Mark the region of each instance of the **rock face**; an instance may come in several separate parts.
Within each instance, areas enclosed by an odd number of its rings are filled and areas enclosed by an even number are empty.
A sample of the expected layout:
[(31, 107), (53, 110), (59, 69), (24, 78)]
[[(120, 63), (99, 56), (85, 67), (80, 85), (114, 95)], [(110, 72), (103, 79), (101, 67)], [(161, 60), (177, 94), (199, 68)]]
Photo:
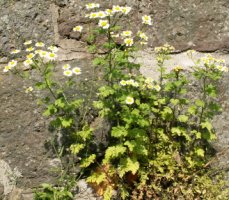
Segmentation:
[[(123, 5), (127, 5), (132, 7), (131, 18), (136, 24), (140, 23), (142, 15), (146, 13), (153, 17), (153, 26), (147, 30), (150, 39), (149, 46), (153, 47), (168, 43), (176, 47), (177, 51), (183, 51), (189, 49), (194, 49), (200, 51), (214, 51), (218, 50), (225, 51), (229, 51), (229, 7), (228, 0), (188, 0), (160, 0), (156, 1), (148, 0), (121, 0), (109, 1), (97, 0), (96, 2), (100, 3), (102, 8), (116, 4)], [(78, 35), (71, 30), (77, 24), (85, 25), (87, 21), (84, 16), (85, 6), (89, 1), (73, 0), (2, 0), (0, 3), (0, 55), (4, 53), (12, 48), (21, 47), (22, 42), (28, 39), (44, 40), (47, 43), (58, 43), (55, 32), (58, 32), (61, 38), (65, 38), (80, 39)], [(128, 28), (137, 31), (135, 24)], [(52, 5), (57, 7), (57, 12), (54, 12)]]
[[(32, 199), (31, 190), (26, 189), (36, 187), (43, 182), (51, 182), (56, 180), (56, 174), (51, 171), (54, 161), (53, 155), (48, 152), (44, 145), (51, 135), (47, 130), (47, 124), (46, 119), (42, 118), (41, 110), (39, 110), (32, 96), (25, 96), (23, 87), (24, 83), (19, 79), (13, 79), (2, 74), (2, 67), (8, 60), (10, 50), (16, 48), (23, 48), (23, 42), (28, 39), (32, 39), (42, 41), (48, 44), (55, 44), (59, 46), (61, 50), (59, 54), (59, 61), (72, 61), (73, 64), (82, 65), (82, 69), (90, 73), (90, 67), (87, 62), (92, 58), (86, 52), (85, 40), (87, 35), (88, 20), (84, 16), (86, 10), (84, 5), (90, 1), (74, 0), (0, 0), (0, 112), (0, 199), (14, 199), (27, 200)], [(181, 52), (189, 49), (193, 49), (204, 52), (218, 51), (228, 53), (229, 51), (229, 7), (228, 0), (116, 0), (107, 1), (105, 0), (94, 1), (100, 3), (102, 8), (113, 5), (127, 5), (133, 8), (130, 15), (135, 24), (127, 29), (137, 31), (136, 25), (141, 23), (141, 15), (146, 14), (153, 16), (153, 26), (148, 29), (147, 33), (150, 37), (149, 42), (148, 51), (138, 52), (139, 57), (137, 61), (142, 64), (141, 73), (150, 76), (156, 77), (155, 61), (153, 53), (153, 47), (168, 43), (176, 47), (177, 52)], [(229, 92), (228, 88), (229, 82), (229, 77), (227, 74), (222, 81), (220, 87), (220, 96), (219, 100), (223, 107), (223, 112), (219, 115), (215, 117), (214, 122), (218, 135), (218, 140), (215, 146), (219, 152), (216, 163), (218, 162), (224, 169), (228, 168), (229, 142), (228, 134), (229, 126)], [(188, 68), (193, 64), (189, 61), (185, 54), (181, 53), (174, 56), (172, 60), (166, 64), (170, 67), (178, 64)], [(72, 31), (72, 28), (77, 25), (82, 25), (86, 27), (83, 32), (82, 36)], [(229, 61), (229, 54), (214, 54), (225, 59), (228, 66)]]

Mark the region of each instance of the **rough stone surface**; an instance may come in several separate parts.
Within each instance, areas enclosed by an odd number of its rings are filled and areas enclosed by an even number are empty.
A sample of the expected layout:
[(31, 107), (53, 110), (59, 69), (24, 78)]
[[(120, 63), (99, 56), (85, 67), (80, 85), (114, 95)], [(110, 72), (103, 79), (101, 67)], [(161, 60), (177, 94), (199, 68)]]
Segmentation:
[[(1, 65), (0, 68), (0, 172), (0, 199), (9, 200), (32, 200), (33, 196), (30, 189), (44, 182), (54, 182), (57, 176), (51, 169), (58, 166), (58, 162), (45, 146), (46, 141), (52, 136), (47, 130), (47, 121), (42, 116), (41, 111), (37, 106), (32, 96), (25, 95), (23, 86), (27, 84), (21, 80), (3, 75)], [(229, 54), (222, 54), (229, 52), (229, 7), (228, 0), (159, 0), (155, 1), (149, 0), (114, 0), (108, 1), (98, 0), (94, 2), (101, 3), (102, 8), (115, 4), (132, 6), (131, 18), (136, 24), (131, 27), (125, 27), (136, 32), (137, 30), (135, 25), (140, 23), (142, 15), (146, 13), (153, 16), (153, 26), (146, 31), (150, 37), (148, 49), (137, 54), (136, 61), (142, 64), (141, 73), (147, 76), (157, 78), (155, 56), (153, 52), (153, 47), (168, 43), (175, 46), (179, 53), (188, 49), (194, 49), (205, 52), (217, 51), (221, 52), (213, 55), (225, 59), (229, 65)], [(89, 63), (91, 57), (86, 52), (85, 40), (87, 35), (88, 20), (84, 18), (85, 9), (84, 5), (91, 1), (73, 0), (0, 0), (0, 63), (7, 63), (10, 49), (23, 48), (23, 42), (28, 39), (43, 41), (47, 44), (55, 44), (60, 47), (59, 61), (70, 61), (71, 64), (85, 67), (86, 77), (91, 71)], [(229, 75), (225, 75), (220, 85), (219, 101), (222, 105), (224, 111), (215, 117), (213, 122), (217, 132), (218, 141), (214, 144), (218, 152), (215, 163), (225, 169), (229, 167), (229, 114)], [(183, 53), (174, 55), (172, 60), (165, 64), (169, 69), (178, 64), (188, 68), (194, 63)], [(81, 181), (82, 189), (77, 199), (91, 199), (95, 198), (89, 188), (85, 187), (85, 183)], [(86, 26), (81, 36), (71, 30), (76, 25)], [(196, 54), (197, 58), (204, 54)]]
[[(144, 13), (153, 16), (153, 25), (147, 31), (150, 37), (149, 47), (160, 46), (166, 42), (176, 47), (177, 51), (183, 51), (189, 49), (195, 49), (199, 51), (229, 51), (229, 12), (228, 0), (188, 0), (160, 0), (156, 1), (146, 0), (121, 0), (109, 1), (97, 0), (96, 2), (100, 3), (102, 8), (116, 4), (123, 5), (130, 5), (133, 9), (130, 15), (132, 20), (137, 24), (141, 24), (141, 17)], [(85, 4), (91, 1), (71, 0), (2, 0), (0, 3), (0, 55), (14, 48), (22, 47), (22, 43), (27, 39), (34, 39), (44, 41), (49, 44), (54, 43), (58, 44), (60, 39), (70, 38), (84, 41), (87, 35), (85, 30), (81, 37), (71, 29), (76, 25), (86, 25), (89, 21), (84, 17), (86, 11)], [(127, 28), (137, 32), (136, 25)], [(56, 33), (59, 33), (59, 39)]]

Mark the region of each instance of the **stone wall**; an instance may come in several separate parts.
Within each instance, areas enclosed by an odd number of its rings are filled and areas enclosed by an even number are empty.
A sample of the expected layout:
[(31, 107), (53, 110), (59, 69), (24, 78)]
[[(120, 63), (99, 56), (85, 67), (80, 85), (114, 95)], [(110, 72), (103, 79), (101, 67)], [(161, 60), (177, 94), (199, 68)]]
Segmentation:
[[(219, 50), (229, 52), (229, 7), (228, 0), (139, 0), (96, 0), (101, 4), (102, 8), (112, 4), (127, 5), (132, 6), (131, 19), (137, 24), (139, 24), (140, 16), (145, 13), (153, 16), (153, 25), (148, 31), (150, 38), (149, 47), (159, 46), (167, 42), (176, 47), (177, 51), (183, 51), (189, 49), (193, 49), (206, 52)], [(85, 4), (90, 1), (76, 0), (0, 0), (0, 54), (1, 56), (11, 49), (21, 47), (23, 42), (28, 39), (42, 40), (49, 44), (54, 43), (58, 44), (60, 39), (79, 39), (72, 29), (76, 24), (84, 24), (88, 22), (84, 19)], [(135, 25), (131, 29), (136, 30)]]
[[(44, 145), (51, 136), (47, 129), (47, 121), (41, 117), (41, 113), (32, 97), (24, 94), (23, 82), (19, 79), (14, 79), (3, 74), (1, 67), (7, 62), (8, 52), (15, 48), (23, 48), (23, 41), (30, 39), (42, 41), (48, 44), (54, 44), (60, 47), (59, 62), (64, 62), (81, 63), (83, 70), (91, 71), (88, 64), (90, 60), (90, 56), (86, 51), (85, 45), (86, 29), (81, 38), (71, 30), (74, 26), (80, 24), (86, 27), (88, 22), (84, 17), (85, 8), (84, 5), (90, 1), (78, 0), (0, 0), (0, 103), (0, 199), (8, 195), (8, 199), (15, 200), (31, 199), (31, 188), (36, 187), (43, 182), (51, 182), (55, 180), (56, 175), (49, 170), (55, 168), (59, 163), (47, 149)], [(154, 56), (153, 47), (168, 43), (176, 47), (177, 54), (173, 56), (173, 60), (167, 63), (168, 68), (178, 64), (182, 65), (188, 69), (192, 64), (183, 51), (190, 49), (194, 49), (202, 52), (215, 52), (214, 55), (226, 59), (227, 67), (229, 63), (229, 40), (229, 7), (228, 0), (96, 0), (103, 7), (107, 7), (107, 5), (126, 5), (131, 6), (133, 10), (130, 15), (135, 24), (130, 29), (137, 32), (136, 24), (139, 24), (142, 15), (146, 13), (153, 16), (153, 26), (147, 31), (150, 38), (149, 44), (147, 50), (138, 53), (139, 57), (137, 61), (142, 64), (141, 72), (146, 75), (156, 77), (155, 61)], [(223, 112), (219, 115), (215, 117), (214, 122), (218, 135), (218, 140), (215, 146), (219, 152), (215, 163), (220, 165), (224, 169), (228, 168), (229, 154), (229, 139), (228, 135), (229, 125), (229, 92), (228, 88), (229, 82), (229, 77), (227, 74), (222, 81), (220, 87), (220, 96), (219, 100), (223, 107)], [(202, 56), (201, 52), (196, 56)]]

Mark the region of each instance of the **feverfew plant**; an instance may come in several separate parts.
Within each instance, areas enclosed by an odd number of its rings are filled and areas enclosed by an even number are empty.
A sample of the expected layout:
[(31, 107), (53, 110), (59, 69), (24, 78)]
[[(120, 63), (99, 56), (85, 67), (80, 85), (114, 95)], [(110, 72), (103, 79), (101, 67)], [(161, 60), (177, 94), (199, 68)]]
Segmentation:
[[(88, 36), (89, 51), (94, 53), (95, 57), (92, 62), (93, 66), (102, 70), (104, 82), (97, 92), (97, 99), (93, 102), (95, 110), (99, 116), (109, 122), (111, 127), (106, 136), (108, 140), (104, 148), (93, 150), (94, 141), (94, 131), (86, 117), (89, 112), (84, 101), (87, 99), (91, 100), (91, 96), (83, 99), (74, 94), (77, 84), (76, 80), (83, 72), (79, 66), (72, 66), (68, 63), (61, 66), (64, 79), (60, 81), (53, 79), (53, 73), (56, 68), (57, 50), (55, 46), (48, 47), (48, 51), (44, 50), (45, 45), (39, 42), (32, 46), (33, 41), (25, 41), (27, 54), (24, 65), (31, 70), (37, 70), (40, 74), (41, 79), (26, 89), (26, 93), (32, 93), (37, 89), (50, 91), (48, 95), (39, 100), (45, 107), (44, 116), (52, 118), (51, 125), (58, 131), (66, 132), (68, 136), (68, 147), (81, 169), (81, 175), (87, 176), (86, 180), (96, 191), (100, 195), (106, 200), (113, 198), (118, 199), (136, 199), (140, 200), (161, 199), (227, 199), (229, 191), (224, 189), (224, 183), (220, 177), (213, 176), (215, 172), (208, 167), (215, 153), (211, 143), (216, 137), (215, 131), (211, 123), (213, 116), (220, 112), (221, 108), (217, 103), (217, 83), (228, 70), (223, 61), (212, 57), (211, 55), (195, 60), (191, 71), (187, 73), (182, 66), (176, 66), (171, 72), (167, 72), (164, 63), (169, 60), (174, 48), (168, 44), (155, 48), (158, 70), (160, 74), (157, 81), (143, 76), (139, 72), (140, 65), (133, 62), (134, 54), (138, 49), (148, 42), (147, 29), (152, 26), (152, 18), (148, 15), (141, 16), (139, 20), (142, 24), (138, 31), (134, 30), (123, 23), (132, 12), (132, 7), (115, 5), (104, 10), (99, 10), (100, 5), (96, 3), (86, 4), (86, 17), (93, 21), (96, 26)], [(36, 193), (36, 198), (41, 199), (49, 193), (53, 196), (58, 195), (62, 198), (73, 199), (71, 187), (57, 188), (45, 184), (44, 192)], [(16, 73), (24, 77), (17, 68), (18, 64), (16, 60), (11, 60), (4, 69), (5, 73)], [(83, 26), (77, 26), (72, 29), (79, 32), (83, 30)], [(103, 38), (103, 43), (96, 42), (96, 37)], [(189, 51), (188, 55), (194, 60), (193, 51)], [(195, 97), (191, 96), (191, 90), (195, 90)], [(14, 54), (20, 53), (20, 50), (13, 50)], [(102, 56), (95, 53), (103, 52)], [(199, 85), (195, 89), (194, 85)]]

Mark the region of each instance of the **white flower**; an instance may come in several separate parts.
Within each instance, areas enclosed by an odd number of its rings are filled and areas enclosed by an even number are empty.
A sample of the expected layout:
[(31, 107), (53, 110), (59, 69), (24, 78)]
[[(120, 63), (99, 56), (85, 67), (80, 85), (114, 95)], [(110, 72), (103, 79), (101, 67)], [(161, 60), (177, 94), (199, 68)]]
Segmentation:
[(148, 36), (146, 36), (146, 34), (140, 31), (138, 31), (137, 35), (142, 39), (146, 41), (148, 41)]
[(12, 54), (16, 54), (20, 52), (20, 50), (14, 49), (16, 50), (12, 50), (11, 53)]
[(121, 36), (125, 37), (129, 37), (132, 36), (132, 31), (123, 31), (121, 34)]
[(45, 45), (45, 44), (41, 42), (38, 42), (34, 45), (37, 47), (44, 47)]
[(122, 11), (120, 6), (116, 5), (113, 5), (112, 10), (114, 13), (117, 12), (121, 12)]
[(110, 33), (112, 38), (116, 38), (120, 36), (119, 34), (114, 34), (114, 32), (112, 32)]
[(35, 54), (39, 54), (43, 51), (40, 49), (36, 50), (35, 49)]
[(130, 79), (126, 81), (127, 86), (128, 85), (132, 85), (134, 82), (134, 80), (132, 79)]
[(3, 72), (5, 73), (9, 71), (12, 67), (8, 65), (4, 67)]
[(101, 18), (105, 18), (107, 16), (106, 13), (107, 12), (101, 11), (98, 12), (98, 17)]
[(113, 15), (113, 11), (110, 9), (106, 9), (105, 11), (107, 16), (112, 16)]
[(62, 69), (65, 70), (67, 70), (71, 68), (72, 67), (68, 64), (64, 64), (66, 65), (63, 65)]
[(154, 89), (159, 92), (161, 89), (162, 88), (158, 85), (156, 85), (155, 84)]
[(23, 63), (25, 67), (26, 65), (26, 67), (31, 65), (32, 63), (33, 65), (33, 61), (30, 59), (25, 60)]
[(52, 61), (56, 60), (57, 56), (58, 55), (53, 52), (48, 52), (46, 56), (46, 58), (48, 61)]
[(30, 52), (34, 50), (34, 48), (32, 47), (30, 47), (25, 50), (28, 52)]
[(104, 29), (108, 29), (110, 25), (109, 26), (108, 20), (99, 20), (99, 25), (98, 23), (99, 27), (102, 27)]
[(130, 12), (132, 8), (130, 7), (121, 7), (121, 12), (126, 15)]
[(29, 41), (24, 42), (24, 45), (28, 45), (32, 44), (32, 40), (27, 40)]
[(33, 87), (29, 86), (31, 87), (28, 87), (25, 91), (25, 93), (29, 93), (33, 91)]
[(64, 76), (68, 76), (68, 77), (72, 76), (73, 72), (70, 70), (66, 70), (63, 72)]
[(26, 59), (30, 59), (34, 58), (35, 54), (33, 53), (28, 54), (26, 57), (28, 58)]
[(132, 86), (137, 87), (139, 87), (139, 83), (135, 81), (132, 85)]
[(81, 74), (81, 69), (77, 67), (76, 67), (72, 69), (72, 72), (77, 75)]
[(148, 84), (152, 83), (153, 81), (153, 79), (149, 77), (145, 79), (145, 83)]
[(131, 38), (128, 38), (124, 39), (124, 42), (126, 46), (132, 46), (133, 44), (133, 39)]
[(55, 53), (56, 51), (57, 53), (59, 49), (55, 46), (49, 46), (48, 49), (49, 50)]
[(98, 12), (93, 12), (89, 14), (89, 18), (92, 19), (100, 17), (98, 16)]
[(75, 26), (73, 29), (74, 32), (78, 31), (76, 32), (82, 32), (83, 27), (81, 26)]
[(121, 80), (120, 83), (120, 85), (124, 86), (127, 85), (126, 81), (125, 80)]
[(88, 3), (90, 4), (86, 4), (86, 8), (87, 10), (95, 8), (99, 8), (100, 6), (100, 4), (96, 3)]
[(11, 60), (8, 64), (9, 67), (12, 68), (16, 66), (17, 65), (17, 61), (13, 60)]
[(48, 52), (46, 51), (40, 51), (39, 54), (41, 58), (45, 58), (47, 56)]
[(128, 96), (125, 101), (127, 105), (128, 104), (130, 105), (134, 103), (134, 98), (133, 98), (129, 96)]
[(143, 24), (152, 25), (152, 20), (150, 16), (146, 15), (142, 16), (142, 22)]
[(220, 71), (224, 72), (228, 72), (228, 67), (220, 65), (216, 66), (216, 68)]

